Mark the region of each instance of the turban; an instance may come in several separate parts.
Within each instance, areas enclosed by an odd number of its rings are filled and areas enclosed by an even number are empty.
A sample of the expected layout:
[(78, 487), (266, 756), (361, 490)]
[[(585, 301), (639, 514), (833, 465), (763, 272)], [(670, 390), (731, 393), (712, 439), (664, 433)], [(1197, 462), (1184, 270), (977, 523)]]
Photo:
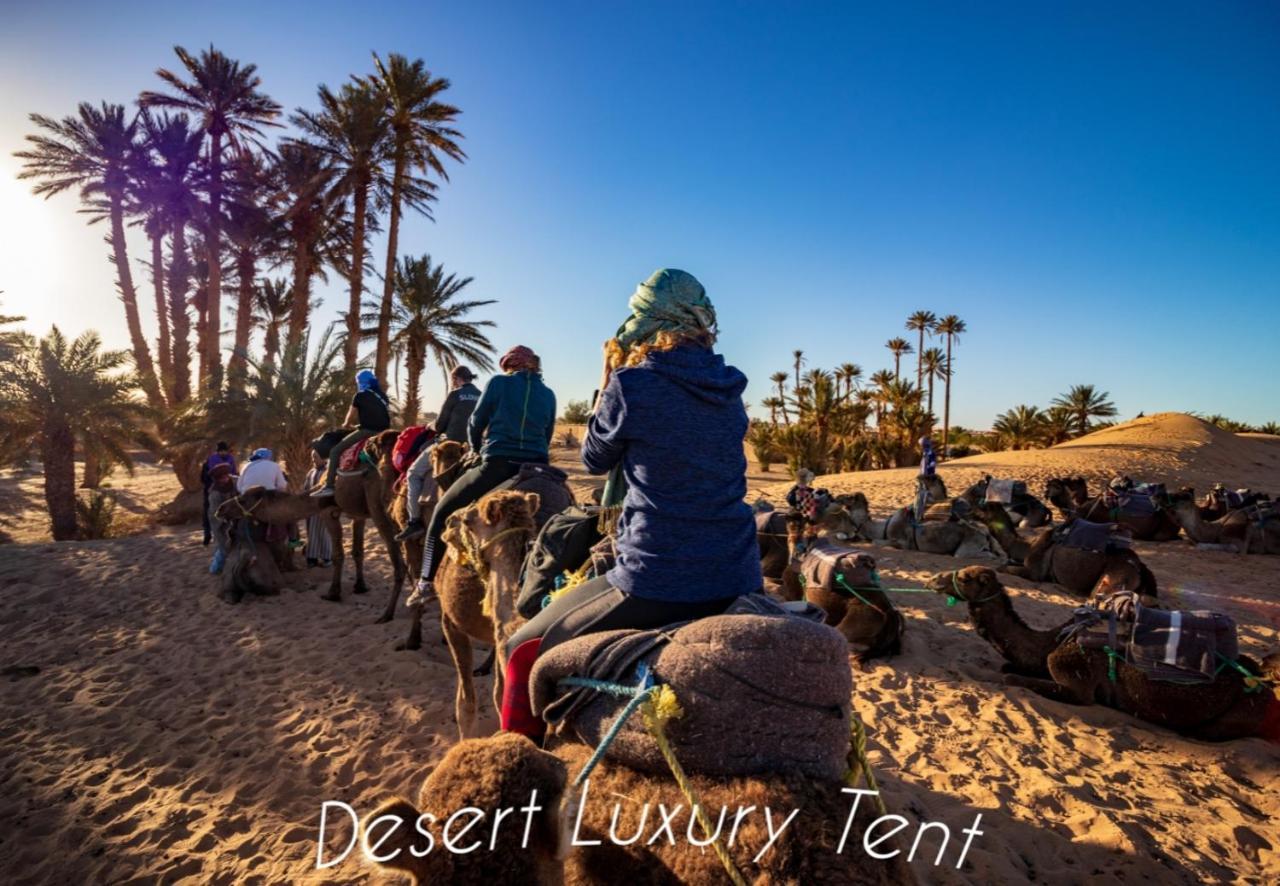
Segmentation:
[(528, 347), (519, 345), (510, 349), (499, 361), (499, 366), (503, 372), (517, 372), (526, 370), (534, 372), (540, 372), (540, 358)]
[(716, 313), (702, 286), (696, 278), (684, 271), (673, 269), (662, 269), (655, 272), (645, 281), (639, 285), (629, 301), (631, 314), (618, 329), (616, 339), (625, 350), (651, 341), (662, 331), (691, 334), (715, 333)]

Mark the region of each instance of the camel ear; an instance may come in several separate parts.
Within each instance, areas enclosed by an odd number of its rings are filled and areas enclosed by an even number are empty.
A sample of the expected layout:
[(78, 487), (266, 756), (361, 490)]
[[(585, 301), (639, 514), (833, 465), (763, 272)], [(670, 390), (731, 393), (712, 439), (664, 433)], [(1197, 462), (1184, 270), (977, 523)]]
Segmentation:
[(502, 497), (497, 495), (487, 495), (479, 504), (481, 515), (485, 523), (491, 526), (501, 521), (503, 517), (504, 510), (503, 506), (504, 502)]
[(530, 492), (525, 494), (524, 498), (531, 517), (537, 514), (541, 501), (539, 494)]

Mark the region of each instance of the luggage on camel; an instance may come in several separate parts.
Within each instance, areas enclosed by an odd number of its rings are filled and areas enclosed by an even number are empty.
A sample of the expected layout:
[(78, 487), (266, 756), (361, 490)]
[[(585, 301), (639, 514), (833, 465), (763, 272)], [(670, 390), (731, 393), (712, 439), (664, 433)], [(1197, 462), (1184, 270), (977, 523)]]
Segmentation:
[(1140, 518), (1154, 516), (1160, 508), (1160, 504), (1167, 494), (1164, 484), (1142, 483), (1123, 489), (1108, 488), (1103, 495), (1104, 505), (1112, 511), (1113, 518), (1121, 516)]
[[(608, 693), (562, 686), (562, 679), (577, 676), (634, 687), (646, 674), (673, 689), (683, 713), (668, 723), (666, 732), (678, 760), (687, 772), (711, 775), (749, 775), (793, 772), (836, 781), (845, 776), (850, 742), (852, 676), (845, 637), (830, 627), (788, 614), (778, 605), (777, 614), (725, 614), (652, 631), (616, 631), (588, 635), (561, 643), (539, 658), (529, 679), (534, 711), (562, 734), (597, 747), (629, 700)], [(605, 757), (644, 772), (667, 773), (667, 762), (638, 714), (627, 719), (605, 752)]]
[(576, 572), (587, 561), (593, 547), (602, 537), (598, 529), (598, 517), (578, 507), (572, 506), (550, 517), (542, 528), (525, 558), (521, 580), (521, 588), (516, 610), (525, 618), (531, 618), (541, 610), (544, 600), (557, 586), (557, 582), (564, 574)]
[(539, 508), (535, 516), (535, 521), (538, 527), (544, 526), (551, 517), (574, 505), (574, 498), (567, 484), (568, 474), (562, 470), (547, 464), (535, 463), (523, 463), (515, 476), (496, 487), (494, 491), (513, 491), (537, 493), (540, 497)]
[(1131, 546), (1131, 536), (1126, 532), (1121, 531), (1119, 525), (1112, 523), (1097, 523), (1077, 518), (1054, 530), (1054, 541), (1062, 546), (1100, 553)]
[(436, 437), (436, 431), (431, 426), (411, 426), (401, 431), (392, 450), (391, 459), (393, 466), (398, 473), (403, 474), (417, 457), (425, 446), (431, 443)]
[(1064, 631), (1064, 638), (1074, 638), (1081, 648), (1111, 650), (1110, 654), (1144, 671), (1151, 680), (1200, 683), (1213, 681), (1219, 672), (1239, 657), (1237, 630), (1234, 620), (1225, 614), (1203, 610), (1184, 610), (1166, 611), (1142, 606), (1136, 592), (1122, 591), (1111, 595), (1098, 608), (1084, 607), (1076, 609), (1073, 621)]

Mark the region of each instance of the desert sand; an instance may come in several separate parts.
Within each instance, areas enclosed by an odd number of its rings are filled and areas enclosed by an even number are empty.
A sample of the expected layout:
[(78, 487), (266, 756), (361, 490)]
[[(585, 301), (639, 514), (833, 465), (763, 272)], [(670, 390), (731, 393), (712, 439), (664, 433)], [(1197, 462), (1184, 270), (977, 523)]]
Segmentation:
[[(361, 883), (393, 880), (357, 857), (327, 871), (314, 870), (320, 802), (339, 799), (366, 813), (390, 794), (412, 795), (455, 738), (452, 667), (434, 621), (428, 621), (423, 652), (394, 652), (406, 620), (373, 624), (390, 588), (389, 570), (374, 541), (369, 595), (330, 604), (317, 599), (328, 571), (303, 571), (281, 595), (229, 606), (216, 597), (198, 527), (152, 528), (126, 539), (55, 544), (40, 540), (44, 521), (36, 476), (1, 474), (0, 576), (0, 869), (19, 882)], [(964, 826), (982, 812), (982, 830), (962, 870), (918, 866), (922, 882), (1187, 883), (1274, 880), (1280, 860), (1280, 748), (1255, 738), (1216, 745), (1189, 740), (1101, 707), (1069, 707), (1001, 684), (999, 656), (970, 627), (962, 609), (928, 594), (906, 594), (896, 601), (907, 617), (904, 654), (855, 674), (854, 706), (868, 726), (872, 759), (890, 812)], [(939, 468), (953, 492), (985, 473), (1025, 479), (1037, 493), (1049, 475), (1078, 472), (1098, 481), (1117, 473), (1201, 489), (1216, 481), (1280, 492), (1280, 441), (1228, 434), (1187, 416), (1167, 414), (1137, 420), (1049, 450), (976, 455)], [(1255, 655), (1280, 647), (1280, 558), (1195, 550), (1182, 541), (1137, 544), (1170, 604), (1223, 610), (1239, 621), (1242, 651)], [(836, 491), (862, 490), (881, 513), (912, 497), (913, 469), (834, 475), (818, 482)], [(952, 558), (875, 548), (886, 585), (918, 588), (929, 575), (961, 565)], [(1057, 588), (1009, 578), (1016, 607), (1037, 628), (1059, 621), (1077, 601)], [(161, 467), (144, 466), (136, 479), (113, 478), (142, 512), (174, 492)], [(751, 491), (779, 501), (788, 484), (777, 469), (750, 477)], [(573, 485), (582, 496), (594, 482), (576, 472)], [(495, 723), (482, 690), (483, 724)], [(557, 459), (568, 466), (576, 453), (558, 448)]]

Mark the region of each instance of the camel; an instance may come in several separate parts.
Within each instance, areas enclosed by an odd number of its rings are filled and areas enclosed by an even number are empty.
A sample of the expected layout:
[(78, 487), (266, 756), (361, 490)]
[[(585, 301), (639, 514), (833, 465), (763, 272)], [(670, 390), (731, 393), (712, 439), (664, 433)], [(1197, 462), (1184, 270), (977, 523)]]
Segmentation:
[(927, 521), (916, 523), (911, 508), (904, 508), (892, 515), (885, 524), (884, 535), (887, 545), (907, 550), (917, 550), (928, 553), (947, 554), (962, 558), (981, 559), (1005, 559), (1004, 553), (992, 551), (994, 539), (984, 527), (970, 520), (950, 520), (945, 522)]
[(1045, 499), (1059, 508), (1064, 520), (1069, 520), (1076, 509), (1089, 500), (1087, 479), (1079, 475), (1070, 477), (1052, 478), (1046, 482)]
[(387, 512), (397, 474), (391, 463), (391, 453), (399, 431), (387, 430), (369, 438), (364, 448), (378, 467), (353, 475), (338, 475), (335, 497), (325, 498), (269, 492), (260, 488), (249, 489), (232, 501), (238, 501), (242, 509), (256, 520), (266, 523), (293, 523), (318, 514), (322, 517), (333, 541), (332, 576), (330, 587), (320, 598), (335, 602), (340, 601), (344, 558), (341, 514), (352, 517), (352, 553), (356, 574), (353, 593), (363, 594), (369, 591), (364, 579), (364, 544), (365, 522), (371, 520), (382, 537), (393, 563), (394, 585), (389, 605), (377, 622), (381, 623), (391, 619), (406, 575), (405, 563), (394, 537), (396, 529)]
[(824, 623), (836, 629), (852, 644), (861, 648), (855, 655), (856, 664), (864, 668), (871, 659), (901, 654), (901, 641), (905, 628), (905, 620), (884, 591), (880, 590), (875, 561), (870, 555), (852, 548), (848, 551), (853, 557), (853, 569), (842, 572), (845, 584), (856, 590), (856, 596), (813, 585), (804, 585), (796, 566), (802, 553), (799, 549), (801, 542), (811, 543), (817, 536), (805, 533), (806, 528), (800, 519), (788, 520), (788, 538), (790, 559), (782, 581), (782, 597), (792, 601), (803, 599), (823, 610), (826, 615)]
[[(429, 515), (441, 496), (463, 473), (463, 458), (467, 451), (465, 444), (457, 441), (443, 440), (434, 445), (431, 451), (431, 466), (435, 489), (428, 503), (424, 503), (422, 514)], [(397, 650), (416, 650), (421, 647), (422, 619), (423, 603), (414, 602), (409, 605), (410, 625), (408, 635), (402, 643), (397, 645)], [(403, 543), (402, 551), (410, 576), (419, 576), (422, 570), (423, 546), (421, 537)], [(390, 510), (390, 515), (397, 528), (401, 529), (408, 523), (407, 500), (407, 483), (401, 483), (397, 489)], [(397, 599), (394, 595), (380, 621), (389, 620), (395, 609)]]
[(1190, 540), (1200, 545), (1214, 545), (1243, 554), (1280, 554), (1280, 513), (1262, 504), (1235, 510), (1216, 520), (1206, 520), (1201, 516), (1192, 491), (1188, 490), (1189, 494), (1174, 494), (1172, 508), (1179, 524)]
[(447, 547), (434, 584), (441, 608), (441, 625), (457, 671), (455, 714), (460, 736), (467, 739), (474, 731), (477, 705), (472, 664), (472, 641), (491, 646), (497, 653), (493, 693), (495, 711), (500, 709), (506, 663), (503, 647), (522, 621), (516, 610), (520, 574), (527, 545), (534, 538), (540, 498), (536, 493), (494, 491), (449, 518), (442, 538)]
[(1046, 488), (1047, 497), (1063, 514), (1065, 520), (1076, 518), (1098, 523), (1116, 523), (1129, 529), (1135, 539), (1151, 541), (1166, 541), (1177, 539), (1182, 528), (1164, 502), (1156, 502), (1154, 513), (1149, 515), (1130, 513), (1108, 506), (1103, 496), (1087, 498), (1082, 502), (1077, 502), (1077, 491), (1084, 487), (1072, 485), (1078, 478), (1067, 481), (1056, 479), (1048, 481)]
[[(1006, 675), (1006, 684), (1029, 689), (1052, 700), (1079, 705), (1099, 703), (1196, 739), (1216, 741), (1258, 736), (1280, 743), (1280, 702), (1271, 686), (1252, 691), (1242, 674), (1228, 667), (1211, 683), (1185, 683), (1150, 679), (1147, 673), (1121, 659), (1113, 660), (1102, 649), (1085, 649), (1073, 641), (1059, 642), (1060, 627), (1045, 631), (1032, 629), (1018, 616), (994, 570), (973, 565), (957, 571), (937, 574), (927, 585), (936, 592), (965, 600), (977, 631), (1003, 654), (1016, 671)], [(1280, 679), (1280, 653), (1272, 653), (1260, 664), (1248, 656), (1240, 656), (1239, 665), (1270, 682)], [(1041, 659), (1050, 678), (1027, 676)], [(1108, 674), (1114, 666), (1114, 680)]]
[[(227, 602), (239, 603), (247, 593), (261, 596), (278, 594), (284, 582), (282, 571), (289, 561), (288, 552), (281, 544), (268, 539), (268, 525), (246, 518), (251, 515), (242, 513), (240, 498), (227, 495), (216, 507), (214, 514), (220, 545), (225, 545), (226, 559), (221, 574), (220, 596)], [(286, 493), (270, 493), (259, 488), (258, 492), (265, 496), (280, 496)]]
[[(1036, 528), (1049, 524), (1052, 520), (1052, 515), (1048, 507), (1036, 497), (1023, 491), (1014, 493), (1011, 503), (1005, 507), (1011, 517), (1015, 518), (1014, 527), (1026, 529)], [(987, 474), (983, 479), (969, 487), (959, 498), (963, 499), (972, 507), (980, 506), (986, 502), (989, 485), (993, 478)]]
[[(811, 527), (811, 532), (814, 537), (832, 538), (841, 541), (851, 541), (864, 536), (866, 526), (870, 523), (866, 497), (861, 493), (836, 496), (832, 503)], [(787, 527), (793, 515), (798, 518), (798, 512), (768, 512), (783, 519), (772, 520), (766, 529), (758, 529), (757, 535), (764, 577), (774, 579), (781, 578), (791, 557)], [(777, 528), (780, 522), (783, 528)]]
[[(606, 759), (594, 768), (581, 789), (569, 780), (586, 764), (591, 749), (568, 743), (546, 752), (522, 735), (502, 733), (455, 744), (425, 780), (416, 804), (399, 798), (382, 805), (369, 820), (393, 815), (404, 824), (388, 831), (379, 848), (382, 866), (409, 874), (415, 884), (450, 882), (470, 886), (504, 883), (580, 886), (617, 881), (654, 884), (727, 882), (726, 871), (711, 848), (693, 845), (689, 835), (703, 845), (708, 839), (701, 827), (692, 823), (690, 805), (671, 778), (639, 773)], [(875, 848), (883, 861), (864, 851), (863, 835), (882, 836), (869, 829), (877, 815), (869, 800), (841, 791), (842, 785), (793, 774), (760, 777), (688, 776), (702, 807), (739, 872), (751, 883), (912, 884), (916, 881), (904, 842), (892, 836)], [(486, 816), (473, 834), (485, 843), (479, 851), (463, 854), (446, 850), (443, 838), (448, 814), (467, 809), (480, 809)], [(931, 861), (934, 845), (925, 834), (920, 848)], [(779, 819), (797, 810), (789, 827), (779, 830)], [(501, 811), (516, 810), (500, 827)], [(779, 836), (771, 844), (769, 824)], [(848, 823), (848, 845), (840, 839)], [(946, 846), (949, 861), (958, 850)], [(862, 801), (852, 815), (854, 799)]]
[[(1255, 492), (1246, 489), (1233, 491), (1227, 489), (1223, 484), (1219, 483), (1210, 490), (1198, 504), (1198, 510), (1203, 520), (1216, 520), (1227, 515), (1230, 511), (1270, 501), (1270, 497), (1267, 493)], [(1184, 487), (1174, 495), (1189, 494), (1194, 498), (1194, 490), (1190, 487)]]
[(1155, 576), (1132, 549), (1118, 547), (1101, 552), (1065, 546), (1061, 542), (1072, 523), (1058, 529), (1043, 529), (1028, 542), (1020, 537), (1012, 527), (1002, 506), (992, 503), (974, 509), (975, 517), (985, 523), (1003, 548), (1009, 553), (1011, 562), (1000, 571), (1037, 582), (1055, 582), (1071, 592), (1096, 598), (1121, 590), (1131, 590), (1139, 593), (1145, 605), (1153, 605), (1158, 592)]

